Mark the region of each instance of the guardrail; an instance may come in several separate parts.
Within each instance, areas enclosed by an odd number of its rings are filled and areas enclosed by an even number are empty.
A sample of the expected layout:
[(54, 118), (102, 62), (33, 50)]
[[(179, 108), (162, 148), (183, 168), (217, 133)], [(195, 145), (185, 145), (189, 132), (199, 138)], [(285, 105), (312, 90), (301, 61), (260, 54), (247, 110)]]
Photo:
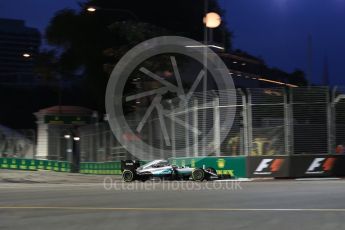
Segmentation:
[(49, 170), (59, 172), (70, 172), (71, 167), (69, 162), (64, 161), (44, 160), (32, 159), (10, 158), (0, 158), (0, 169), (4, 169), (25, 170), (29, 170), (33, 171), (41, 169), (42, 170)]

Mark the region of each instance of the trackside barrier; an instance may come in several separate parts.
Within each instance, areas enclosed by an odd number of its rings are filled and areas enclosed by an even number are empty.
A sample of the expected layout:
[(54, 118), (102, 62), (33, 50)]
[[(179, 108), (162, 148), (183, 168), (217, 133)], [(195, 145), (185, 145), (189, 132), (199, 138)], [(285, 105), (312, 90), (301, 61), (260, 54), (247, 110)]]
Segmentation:
[(266, 177), (285, 178), (290, 177), (290, 157), (288, 156), (248, 156), (247, 161), (248, 177), (252, 178), (255, 177)]
[(295, 178), (300, 177), (345, 177), (345, 155), (302, 155), (298, 156), (296, 155), (291, 157), (290, 164), (290, 176)]
[(180, 166), (181, 167), (185, 166), (201, 168), (206, 168), (211, 167), (216, 170), (218, 174), (223, 175), (229, 175), (236, 178), (244, 178), (248, 177), (247, 174), (247, 164), (246, 166), (247, 161), (245, 156), (233, 156), (228, 157), (189, 157), (173, 158), (169, 158), (169, 162), (174, 165)]
[[(247, 156), (221, 157), (195, 157), (169, 158), (171, 164), (179, 166), (185, 166), (203, 168), (211, 167), (217, 170), (217, 173), (223, 175), (229, 175), (236, 178), (270, 177), (281, 178), (319, 177), (345, 177), (345, 155), (335, 155), (330, 154), (324, 155), (317, 154), (313, 155), (269, 156)], [(31, 171), (38, 170), (47, 170), (59, 172), (70, 172), (71, 166), (69, 162), (63, 161), (11, 158), (0, 158), (0, 169), (27, 170)], [(121, 175), (121, 161), (113, 161), (111, 162), (84, 162), (80, 163), (80, 173), (88, 174), (109, 175)], [(140, 161), (141, 165), (147, 163), (147, 161)]]
[[(120, 175), (122, 174), (121, 169), (121, 162), (119, 161), (113, 161), (111, 162), (84, 162), (80, 163), (80, 168), (79, 172), (84, 174), (88, 174), (107, 175)], [(140, 161), (140, 166), (148, 162), (146, 161)]]
[(70, 172), (70, 163), (65, 161), (42, 160), (32, 159), (9, 158), (8, 158), (0, 158), (0, 169), (5, 169), (26, 170), (33, 170), (31, 171), (40, 170), (49, 170), (59, 172)]
[(85, 174), (89, 174), (108, 175), (120, 175), (121, 173), (121, 167), (120, 162), (83, 162), (81, 163), (80, 164), (80, 168), (79, 172)]
[(334, 155), (328, 154), (326, 155), (317, 154), (313, 155), (303, 155), (281, 156), (254, 156), (248, 157), (248, 177), (264, 177), (287, 178), (319, 177), (341, 177), (345, 176), (345, 155)]

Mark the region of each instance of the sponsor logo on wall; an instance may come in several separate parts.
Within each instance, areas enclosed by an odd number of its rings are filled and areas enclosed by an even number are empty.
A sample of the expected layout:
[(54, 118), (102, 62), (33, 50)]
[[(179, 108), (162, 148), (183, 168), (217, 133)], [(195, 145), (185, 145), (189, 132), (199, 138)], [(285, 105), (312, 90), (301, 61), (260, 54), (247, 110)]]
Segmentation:
[(323, 173), (331, 171), (334, 165), (336, 158), (332, 157), (327, 157), (329, 158), (324, 157), (320, 157), (318, 158), (314, 158), (312, 162), (309, 166), (306, 172), (306, 174), (323, 174)]
[(225, 167), (225, 159), (219, 159), (218, 158), (217, 163), (218, 168), (222, 169), (223, 168)]
[(254, 174), (259, 175), (271, 175), (271, 174), (279, 171), (284, 163), (285, 160), (280, 158), (273, 159), (269, 158), (264, 158), (266, 159), (262, 159), (261, 161), (254, 172)]

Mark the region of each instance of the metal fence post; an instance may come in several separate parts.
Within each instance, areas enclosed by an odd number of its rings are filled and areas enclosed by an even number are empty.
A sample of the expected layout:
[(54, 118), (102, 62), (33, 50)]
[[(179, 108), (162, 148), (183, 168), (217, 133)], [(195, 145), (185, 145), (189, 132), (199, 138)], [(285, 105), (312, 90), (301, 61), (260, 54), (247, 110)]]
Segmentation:
[(160, 158), (163, 159), (164, 159), (164, 142), (162, 137), (160, 135), (159, 137), (159, 141), (160, 151), (159, 149), (160, 153)]
[(93, 141), (92, 130), (88, 130), (86, 134), (88, 138), (87, 139), (88, 143), (87, 156), (87, 160), (85, 161), (93, 161)]
[(242, 120), (243, 128), (242, 126), (243, 132), (243, 136), (240, 138), (244, 138), (243, 139), (244, 155), (247, 156), (249, 155), (249, 149), (248, 132), (248, 115), (246, 97), (245, 93), (240, 89), (239, 91), (241, 95), (242, 101)]
[(103, 124), (103, 141), (104, 157), (105, 161), (108, 161), (109, 156), (108, 151), (108, 137), (107, 132), (108, 134), (107, 128), (105, 124)]
[(290, 139), (291, 135), (290, 130), (290, 112), (289, 110), (290, 108), (288, 100), (288, 93), (286, 88), (284, 91), (284, 143), (285, 155), (291, 155), (290, 148)]
[[(196, 98), (194, 101), (193, 118), (193, 127), (198, 127), (198, 102)], [(194, 132), (193, 133), (193, 138), (194, 152), (194, 156), (198, 156), (199, 155), (198, 150), (199, 150), (198, 147), (198, 133)]]
[[(188, 157), (190, 156), (189, 139), (189, 129), (185, 129), (186, 133), (184, 134), (186, 135), (185, 137), (185, 141), (186, 145), (185, 143), (186, 156)], [(187, 106), (186, 105), (185, 112), (185, 120), (188, 125), (190, 125), (189, 122), (190, 121), (189, 118), (189, 110)]]
[(92, 134), (91, 135), (92, 140), (91, 144), (92, 142), (91, 147), (92, 145), (91, 152), (92, 157), (91, 161), (95, 161), (97, 160), (96, 155), (96, 136), (95, 138), (96, 134), (94, 133)]
[(334, 103), (336, 92), (336, 87), (334, 87), (331, 94), (330, 93), (331, 89), (328, 90), (328, 97), (329, 99), (327, 105), (327, 117), (328, 137), (328, 154), (331, 154), (335, 152), (336, 147), (336, 143), (335, 136), (336, 138), (335, 129), (335, 103)]
[(290, 135), (289, 140), (289, 149), (290, 155), (293, 155), (295, 153), (294, 146), (294, 120), (293, 103), (293, 93), (291, 89), (289, 91), (289, 114), (288, 112), (289, 132)]
[(219, 104), (219, 98), (217, 97), (215, 97), (213, 101), (213, 111), (214, 123), (213, 127), (214, 133), (214, 140), (215, 154), (216, 156), (220, 156), (220, 121)]
[(153, 130), (153, 122), (151, 119), (148, 123), (148, 143), (149, 145), (148, 149), (149, 153), (148, 159), (151, 159), (154, 155), (153, 144), (154, 146), (153, 139), (154, 141)]
[(171, 108), (171, 117), (170, 121), (171, 125), (171, 143), (172, 153), (172, 157), (176, 157), (176, 145), (175, 128), (175, 122), (174, 118), (175, 114), (174, 113), (173, 106), (174, 105), (170, 104)]
[(252, 103), (252, 96), (250, 90), (247, 89), (247, 102), (244, 106), (248, 107), (247, 108), (247, 123), (248, 129), (247, 127), (248, 136), (248, 140), (247, 138), (248, 144), (248, 154), (249, 156), (252, 152), (253, 148), (253, 135), (252, 118), (252, 107), (251, 109)]

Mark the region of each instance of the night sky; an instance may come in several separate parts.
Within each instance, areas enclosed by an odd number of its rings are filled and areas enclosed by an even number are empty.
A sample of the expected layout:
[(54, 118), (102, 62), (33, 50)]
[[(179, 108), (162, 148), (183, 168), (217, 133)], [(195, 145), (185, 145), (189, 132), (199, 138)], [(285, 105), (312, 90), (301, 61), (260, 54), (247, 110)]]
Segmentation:
[(312, 35), (313, 71), (313, 83), (320, 84), (322, 80), (325, 56), (328, 57), (329, 78), (332, 85), (339, 84), (345, 85), (345, 0), (220, 0), (220, 3), (227, 12), (227, 20), (230, 30), (234, 32), (234, 47), (248, 51), (252, 54), (263, 57), (268, 65), (274, 67), (278, 67), (287, 71), (293, 71), (296, 67), (307, 72), (307, 46), (308, 34)]
[[(248, 52), (256, 56), (262, 57), (270, 67), (277, 67), (289, 72), (297, 68), (301, 69), (305, 71), (307, 66), (307, 38), (309, 33), (312, 37), (313, 43), (313, 83), (320, 84), (322, 79), (324, 60), (327, 55), (330, 80), (332, 85), (338, 84), (345, 85), (345, 4), (345, 0), (219, 0), (220, 4), (226, 11), (226, 20), (230, 29), (234, 34), (234, 48), (238, 48)], [(73, 8), (78, 9), (77, 1), (73, 0), (0, 0), (0, 17), (7, 18), (24, 19), (28, 26), (35, 27), (39, 29), (43, 32), (49, 21), (56, 11), (65, 8)]]

